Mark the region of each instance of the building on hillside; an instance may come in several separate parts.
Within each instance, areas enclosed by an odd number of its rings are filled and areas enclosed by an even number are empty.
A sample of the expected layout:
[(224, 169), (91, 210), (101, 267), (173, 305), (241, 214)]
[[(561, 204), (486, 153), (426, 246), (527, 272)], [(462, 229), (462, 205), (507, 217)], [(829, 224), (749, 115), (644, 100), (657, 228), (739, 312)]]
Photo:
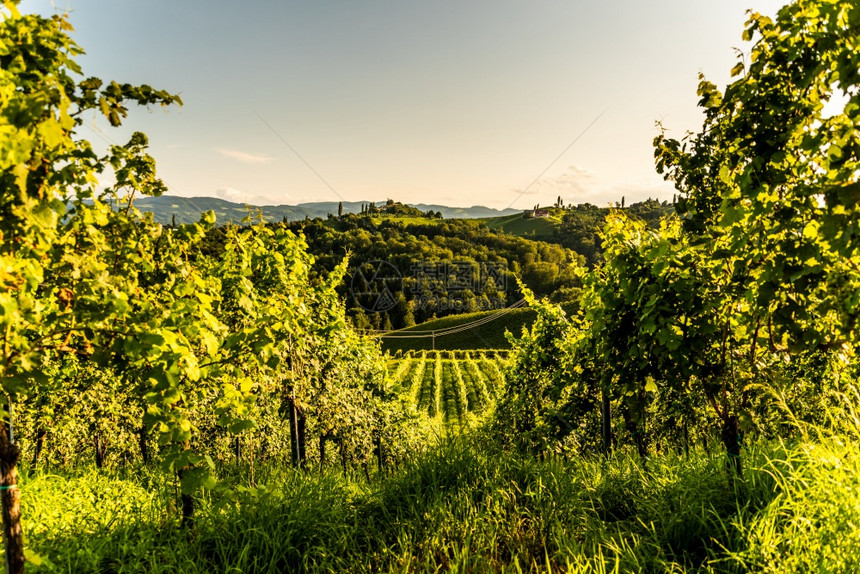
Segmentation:
[(523, 218), (544, 218), (549, 217), (550, 214), (548, 210), (533, 209), (535, 210), (525, 210), (523, 213)]

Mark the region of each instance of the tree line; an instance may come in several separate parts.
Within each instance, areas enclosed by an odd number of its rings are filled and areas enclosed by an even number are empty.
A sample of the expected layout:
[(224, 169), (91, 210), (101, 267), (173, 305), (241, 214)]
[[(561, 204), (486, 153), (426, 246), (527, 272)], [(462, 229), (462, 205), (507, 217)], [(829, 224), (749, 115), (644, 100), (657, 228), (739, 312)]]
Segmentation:
[[(345, 281), (337, 289), (344, 299), (352, 325), (360, 329), (394, 329), (411, 326), (435, 317), (501, 308), (511, 304), (521, 297), (517, 284), (518, 277), (535, 292), (561, 302), (575, 299), (581, 284), (574, 270), (585, 261), (577, 253), (557, 245), (492, 231), (479, 221), (462, 219), (431, 221), (420, 223), (389, 218), (363, 217), (359, 214), (347, 214), (339, 219), (296, 221), (288, 223), (289, 229), (304, 236), (319, 267), (327, 272), (335, 268), (347, 254), (351, 258)], [(356, 294), (363, 290), (352, 282), (356, 273), (371, 262), (384, 262), (391, 265), (396, 280), (387, 283), (393, 294), (393, 306), (376, 311)]]

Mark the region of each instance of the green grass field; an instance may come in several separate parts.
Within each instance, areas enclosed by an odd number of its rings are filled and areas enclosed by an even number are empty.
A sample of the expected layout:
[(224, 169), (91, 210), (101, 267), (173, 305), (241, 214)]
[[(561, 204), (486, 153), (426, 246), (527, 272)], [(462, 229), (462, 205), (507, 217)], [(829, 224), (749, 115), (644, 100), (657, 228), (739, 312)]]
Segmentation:
[(508, 216), (483, 219), (482, 221), (491, 229), (527, 238), (534, 239), (549, 238), (553, 237), (556, 229), (561, 222), (561, 216), (554, 210), (550, 210), (550, 216), (546, 218), (524, 218), (521, 213)]
[(497, 313), (497, 311), (489, 311), (448, 316), (431, 320), (416, 326), (392, 332), (392, 336), (381, 338), (382, 350), (393, 353), (397, 351), (444, 350), (510, 349), (510, 345), (505, 337), (505, 330), (509, 331), (519, 337), (523, 327), (530, 327), (536, 316), (533, 310), (525, 308), (518, 308), (510, 311), (496, 320), (465, 331), (446, 335), (428, 336), (420, 338), (395, 338), (399, 335), (410, 334), (419, 335), (426, 332), (444, 330), (464, 325)]
[(208, 492), (199, 499), (199, 516), (193, 531), (181, 528), (176, 517), (176, 482), (158, 469), (130, 468), (113, 471), (42, 471), (21, 480), (25, 532), (31, 572), (209, 573), (214, 572), (674, 572), (856, 572), (860, 564), (860, 505), (856, 504), (860, 480), (860, 452), (855, 431), (814, 442), (757, 445), (743, 455), (748, 466), (743, 479), (730, 478), (723, 453), (695, 450), (688, 459), (672, 454), (654, 455), (645, 466), (626, 450), (607, 458), (541, 457), (498, 451), (476, 434), (440, 443), (385, 473), (344, 473), (338, 466), (317, 472), (296, 471), (275, 460), (257, 462), (253, 480), (246, 466), (222, 470), (222, 479), (234, 489)]
[[(413, 351), (507, 349), (512, 348), (504, 333), (509, 330), (516, 337), (521, 336), (522, 330), (531, 326), (536, 316), (533, 310), (526, 308), (515, 308), (502, 315), (498, 319), (464, 331), (444, 335), (428, 336), (430, 331), (440, 331), (462, 326), (498, 313), (498, 311), (486, 311), (448, 316), (431, 320), (415, 326), (391, 332), (391, 337), (381, 337), (382, 350), (392, 353)], [(426, 335), (419, 338), (396, 338), (405, 334)], [(569, 311), (572, 304), (566, 303), (561, 306)]]

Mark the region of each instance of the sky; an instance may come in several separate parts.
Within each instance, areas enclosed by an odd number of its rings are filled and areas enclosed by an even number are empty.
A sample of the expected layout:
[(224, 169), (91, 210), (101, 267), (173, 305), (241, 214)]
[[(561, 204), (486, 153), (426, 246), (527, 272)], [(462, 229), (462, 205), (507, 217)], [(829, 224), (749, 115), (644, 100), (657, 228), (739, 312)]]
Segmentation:
[(622, 0), (602, 2), (571, 0), (416, 1), (390, 0), (243, 1), (199, 0), (23, 0), (22, 12), (68, 12), (74, 39), (87, 53), (78, 59), (86, 76), (152, 86), (181, 95), (184, 106), (133, 110), (122, 129), (111, 128), (104, 119), (89, 118), (78, 133), (98, 147), (126, 141), (133, 130), (149, 135), (150, 151), (171, 194), (189, 197), (207, 196), (260, 205), (295, 204), (314, 201), (385, 201), (524, 209), (556, 202), (607, 204), (625, 197), (627, 204), (648, 198), (671, 199), (675, 189), (654, 170), (652, 139), (658, 134), (657, 121), (675, 138), (702, 127), (696, 92), (700, 72), (722, 88), (740, 51), (748, 53), (751, 45), (740, 40), (748, 8), (772, 16), (784, 2), (768, 0)]

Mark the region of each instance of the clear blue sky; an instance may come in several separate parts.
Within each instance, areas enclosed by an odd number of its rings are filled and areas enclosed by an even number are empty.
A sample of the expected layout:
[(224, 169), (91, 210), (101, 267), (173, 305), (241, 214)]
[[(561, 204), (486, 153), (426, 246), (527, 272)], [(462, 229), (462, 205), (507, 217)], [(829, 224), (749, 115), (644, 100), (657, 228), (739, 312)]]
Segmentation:
[[(554, 202), (560, 194), (565, 202), (606, 204), (626, 196), (627, 203), (648, 197), (671, 198), (673, 189), (654, 172), (652, 143), (658, 119), (677, 137), (701, 126), (695, 91), (699, 72), (723, 86), (736, 59), (734, 48), (750, 51), (740, 39), (747, 8), (773, 15), (782, 3), (768, 0), (555, 1), (331, 1), (53, 0), (24, 0), (22, 11), (69, 11), (75, 39), (88, 53), (80, 61), (86, 74), (122, 82), (145, 83), (182, 94), (183, 108), (142, 110), (129, 117), (128, 128), (148, 133), (160, 173), (174, 195), (213, 196), (259, 204), (397, 199), (405, 202), (525, 208)], [(122, 141), (130, 133), (89, 121), (80, 134), (97, 144)], [(603, 115), (522, 195), (522, 191), (603, 111)]]

